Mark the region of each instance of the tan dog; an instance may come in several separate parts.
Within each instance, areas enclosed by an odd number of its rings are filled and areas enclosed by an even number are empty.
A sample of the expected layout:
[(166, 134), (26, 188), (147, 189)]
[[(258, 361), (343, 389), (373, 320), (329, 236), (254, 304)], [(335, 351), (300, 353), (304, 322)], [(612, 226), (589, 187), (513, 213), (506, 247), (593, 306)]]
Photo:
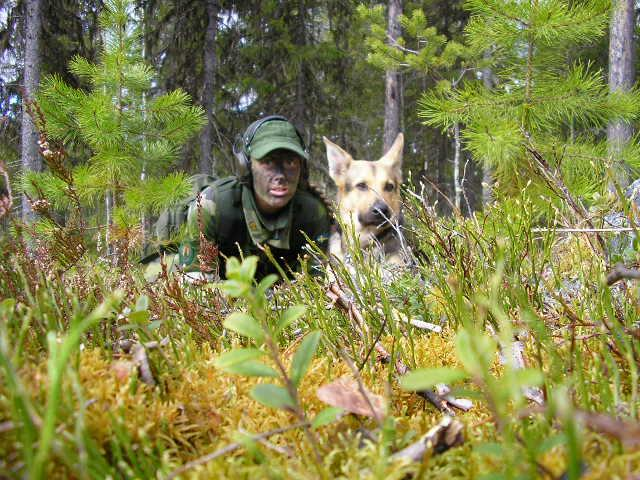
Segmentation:
[[(362, 247), (371, 247), (386, 261), (392, 263), (404, 263), (402, 256), (402, 248), (403, 244), (399, 226), (401, 218), (401, 201), (400, 188), (402, 181), (402, 153), (404, 138), (401, 132), (396, 138), (391, 148), (383, 157), (376, 161), (353, 160), (351, 155), (323, 136), (326, 147), (330, 175), (337, 187), (337, 214), (341, 223), (347, 227), (353, 225), (358, 241)], [(345, 243), (342, 233), (339, 229), (330, 239), (330, 253), (342, 260), (345, 260)]]

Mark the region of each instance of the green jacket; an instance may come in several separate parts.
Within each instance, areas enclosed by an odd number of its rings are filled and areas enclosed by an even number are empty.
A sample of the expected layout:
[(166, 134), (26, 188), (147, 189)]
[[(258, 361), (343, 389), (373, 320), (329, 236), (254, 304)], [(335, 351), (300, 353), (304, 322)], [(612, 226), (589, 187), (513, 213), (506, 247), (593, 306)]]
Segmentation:
[[(257, 209), (251, 189), (242, 183), (235, 177), (228, 177), (217, 181), (202, 190), (199, 205), (197, 200), (192, 201), (188, 207), (186, 227), (186, 237), (180, 245), (178, 253), (178, 263), (186, 271), (199, 271), (200, 267), (198, 257), (200, 242), (200, 223), (205, 238), (217, 247), (220, 257), (239, 256), (239, 250), (244, 256), (257, 255), (260, 259), (256, 278), (260, 279), (270, 273), (277, 273), (277, 269), (258, 246), (268, 246), (273, 256), (284, 270), (296, 269), (299, 256), (304, 255), (307, 241), (303, 233), (325, 251), (328, 247), (330, 220), (325, 204), (315, 195), (303, 189), (299, 189), (286, 208), (274, 217), (262, 215)], [(217, 265), (210, 265), (211, 269), (218, 272), (224, 278), (224, 260), (220, 259)]]

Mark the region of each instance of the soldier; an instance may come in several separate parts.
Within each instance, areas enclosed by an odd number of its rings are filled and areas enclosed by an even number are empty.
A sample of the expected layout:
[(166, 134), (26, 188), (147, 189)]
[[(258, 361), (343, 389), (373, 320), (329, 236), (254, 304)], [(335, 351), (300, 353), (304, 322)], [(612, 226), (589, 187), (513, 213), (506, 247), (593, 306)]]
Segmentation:
[[(277, 267), (265, 256), (264, 247), (269, 249), (282, 268), (295, 268), (307, 242), (305, 235), (326, 252), (331, 222), (324, 202), (308, 188), (308, 155), (302, 136), (286, 118), (279, 116), (267, 116), (250, 125), (233, 149), (240, 165), (241, 175), (216, 180), (200, 191), (199, 197), (189, 202), (186, 217), (186, 237), (178, 247), (177, 263), (183, 271), (198, 272), (202, 269), (198, 258), (201, 231), (207, 244), (213, 245), (217, 254), (224, 257), (256, 255), (260, 257), (256, 278), (260, 279), (270, 273), (277, 273)], [(206, 265), (208, 272), (217, 272), (224, 278), (224, 261), (213, 261), (211, 265)]]

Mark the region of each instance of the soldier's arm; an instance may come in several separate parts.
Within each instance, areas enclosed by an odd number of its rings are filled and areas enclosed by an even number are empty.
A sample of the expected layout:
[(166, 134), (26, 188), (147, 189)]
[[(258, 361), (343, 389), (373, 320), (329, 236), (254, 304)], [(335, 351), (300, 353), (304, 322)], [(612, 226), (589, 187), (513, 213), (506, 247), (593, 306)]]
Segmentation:
[[(186, 236), (179, 248), (178, 255), (178, 262), (182, 270), (187, 272), (200, 271), (200, 262), (198, 256), (200, 253), (201, 242), (206, 242), (213, 245), (217, 245), (216, 216), (216, 208), (215, 189), (212, 187), (207, 187), (198, 195), (200, 196), (189, 204), (186, 227)], [(213, 268), (214, 264), (207, 267)], [(203, 237), (201, 241), (201, 233)]]

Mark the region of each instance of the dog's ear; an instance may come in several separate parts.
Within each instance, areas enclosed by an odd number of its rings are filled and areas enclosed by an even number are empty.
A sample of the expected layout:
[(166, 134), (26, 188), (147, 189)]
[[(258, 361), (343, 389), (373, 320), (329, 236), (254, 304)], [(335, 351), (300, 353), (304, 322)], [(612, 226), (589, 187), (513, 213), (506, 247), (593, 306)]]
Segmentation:
[(402, 167), (403, 154), (404, 138), (403, 133), (398, 133), (397, 137), (389, 150), (380, 160), (382, 162), (388, 165), (400, 175), (401, 175)]
[(342, 185), (344, 182), (344, 177), (353, 159), (352, 159), (351, 155), (325, 137), (323, 138), (326, 148), (329, 171), (329, 175), (337, 185)]

